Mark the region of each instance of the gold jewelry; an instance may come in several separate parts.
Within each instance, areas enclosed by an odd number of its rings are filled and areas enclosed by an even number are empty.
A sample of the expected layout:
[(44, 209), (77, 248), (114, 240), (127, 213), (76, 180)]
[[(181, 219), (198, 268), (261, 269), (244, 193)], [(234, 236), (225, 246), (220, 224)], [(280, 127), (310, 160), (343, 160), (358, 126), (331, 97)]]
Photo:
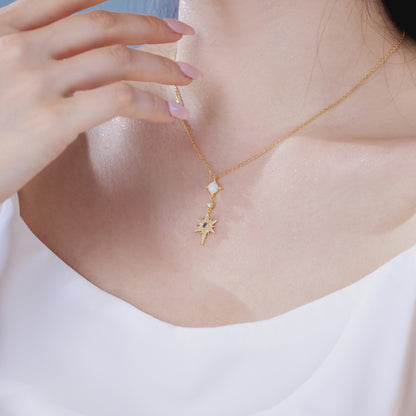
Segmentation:
[[(197, 227), (194, 231), (202, 235), (201, 245), (204, 245), (207, 236), (211, 233), (215, 233), (215, 224), (219, 221), (210, 217), (215, 205), (215, 197), (218, 192), (223, 189), (217, 182), (218, 179), (236, 170), (261, 156), (273, 148), (279, 143), (293, 134), (305, 126), (328, 110), (334, 107), (339, 103), (346, 98), (369, 78), (388, 58), (399, 46), (402, 42), (405, 36), (404, 31), (401, 38), (393, 48), (371, 69), (367, 75), (352, 88), (340, 98), (288, 133), (259, 152), (247, 159), (219, 174), (215, 174), (200, 151), (190, 133), (187, 121), (181, 120), (186, 133), (198, 155), (207, 168), (212, 177), (212, 182), (206, 188), (210, 193), (210, 199), (207, 205), (207, 213), (204, 218), (200, 218)], [(176, 98), (178, 103), (184, 105), (182, 97), (176, 85), (175, 86)], [(174, 59), (176, 62), (177, 50), (177, 45)]]

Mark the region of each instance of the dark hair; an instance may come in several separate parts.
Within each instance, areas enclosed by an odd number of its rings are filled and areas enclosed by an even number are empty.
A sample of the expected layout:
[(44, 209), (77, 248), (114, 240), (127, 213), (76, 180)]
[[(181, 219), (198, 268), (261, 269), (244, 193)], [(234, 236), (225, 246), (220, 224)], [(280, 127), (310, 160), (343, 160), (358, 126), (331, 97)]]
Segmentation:
[(416, 40), (416, 18), (413, 7), (414, 7), (414, 2), (410, 0), (381, 0), (382, 5), (385, 13), (393, 24), (393, 25), (398, 31), (402, 33), (404, 31), (410, 37), (414, 40)]

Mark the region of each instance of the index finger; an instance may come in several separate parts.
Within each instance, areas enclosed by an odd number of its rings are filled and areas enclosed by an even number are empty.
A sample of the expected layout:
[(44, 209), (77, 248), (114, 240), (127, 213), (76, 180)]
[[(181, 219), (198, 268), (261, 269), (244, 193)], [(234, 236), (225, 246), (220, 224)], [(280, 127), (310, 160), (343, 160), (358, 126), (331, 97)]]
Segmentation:
[(105, 2), (106, 0), (17, 0), (12, 3), (0, 9), (0, 36), (22, 31), (34, 29), (44, 26), (70, 15), (88, 8)]

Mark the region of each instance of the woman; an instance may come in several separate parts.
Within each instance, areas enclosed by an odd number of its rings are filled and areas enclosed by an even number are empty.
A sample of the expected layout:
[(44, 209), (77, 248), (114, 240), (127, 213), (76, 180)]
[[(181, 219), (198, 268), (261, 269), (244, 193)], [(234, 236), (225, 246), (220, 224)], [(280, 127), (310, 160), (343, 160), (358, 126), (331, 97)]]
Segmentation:
[[(0, 196), (0, 415), (159, 415), (410, 416), (416, 414), (416, 126), (414, 121), (416, 60), (407, 2), (373, 2), (342, 0), (207, 1), (179, 0), (179, 22), (143, 15), (99, 12), (71, 15), (103, 0), (30, 1), (18, 0), (0, 13)], [(266, 148), (350, 90), (389, 52), (395, 52), (353, 93), (259, 157), (222, 176), (215, 177)], [(188, 119), (191, 137), (209, 166), (204, 166), (188, 136), (183, 119)], [(204, 219), (207, 200), (212, 232), (207, 234)], [(203, 189), (214, 179), (223, 190)], [(176, 104), (176, 84), (186, 107)], [(136, 51), (122, 45), (147, 44)], [(403, 29), (408, 34), (399, 42)]]

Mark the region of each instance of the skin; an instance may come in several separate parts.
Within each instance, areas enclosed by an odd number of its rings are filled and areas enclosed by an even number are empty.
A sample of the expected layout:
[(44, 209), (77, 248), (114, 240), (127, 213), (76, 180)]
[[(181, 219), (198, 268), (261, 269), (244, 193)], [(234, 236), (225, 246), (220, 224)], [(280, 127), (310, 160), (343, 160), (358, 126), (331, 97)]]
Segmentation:
[[(354, 283), (416, 243), (416, 149), (414, 111), (416, 103), (416, 47), (408, 40), (366, 84), (336, 107), (257, 160), (219, 180), (222, 187), (213, 216), (218, 219), (216, 235), (210, 235), (202, 248), (194, 229), (199, 218), (205, 215), (208, 192), (203, 188), (212, 180), (188, 141), (180, 122), (161, 123), (121, 116), (90, 129), (73, 141), (64, 152), (19, 191), (22, 218), (39, 238), (66, 263), (93, 284), (161, 320), (177, 325), (193, 327), (216, 326), (270, 319)], [(190, 122), (194, 138), (215, 171), (220, 172), (251, 156), (331, 103), (356, 84), (397, 41), (400, 34), (390, 31), (380, 12), (375, 9), (370, 22), (361, 1), (338, 0), (331, 9), (326, 0), (228, 1), (182, 0), (178, 18), (195, 28), (196, 35), (180, 39), (177, 59), (192, 64), (204, 73), (204, 79), (179, 87), (191, 115)], [(134, 81), (136, 87), (173, 101), (174, 93), (172, 85)], [(176, 43), (145, 45), (146, 51), (173, 59)]]

